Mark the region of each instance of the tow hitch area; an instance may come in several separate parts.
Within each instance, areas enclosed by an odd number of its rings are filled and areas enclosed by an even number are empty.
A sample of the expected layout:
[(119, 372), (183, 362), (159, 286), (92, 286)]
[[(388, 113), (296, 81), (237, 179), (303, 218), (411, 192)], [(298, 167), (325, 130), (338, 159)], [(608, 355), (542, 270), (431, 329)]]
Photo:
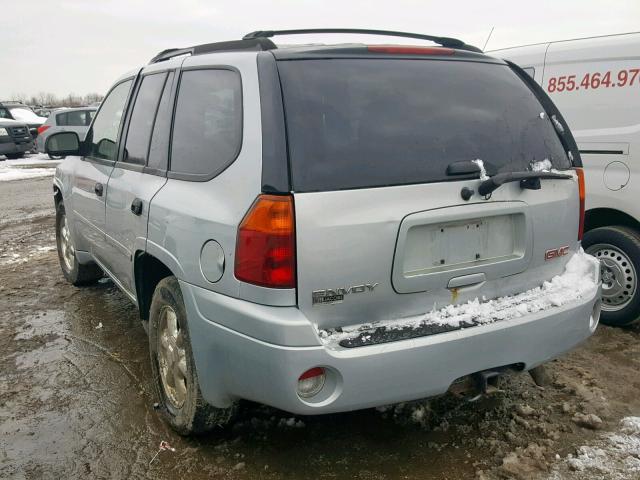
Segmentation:
[(503, 392), (497, 385), (498, 378), (509, 371), (522, 370), (516, 366), (505, 366), (487, 370), (480, 371), (460, 378), (454, 381), (449, 388), (449, 392), (458, 397), (465, 399), (469, 402), (474, 402), (487, 395)]

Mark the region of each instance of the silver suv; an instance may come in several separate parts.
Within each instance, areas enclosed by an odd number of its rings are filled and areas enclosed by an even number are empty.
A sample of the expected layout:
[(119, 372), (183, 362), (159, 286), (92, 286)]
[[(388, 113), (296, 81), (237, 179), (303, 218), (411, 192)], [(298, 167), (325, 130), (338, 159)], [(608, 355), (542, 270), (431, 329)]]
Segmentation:
[[(54, 182), (59, 260), (65, 277), (75, 285), (91, 283), (106, 273), (137, 306), (149, 337), (153, 381), (164, 417), (181, 434), (200, 432), (229, 421), (237, 399), (248, 399), (298, 414), (317, 414), (354, 410), (437, 395), (466, 382), (483, 392), (494, 375), (507, 370), (527, 371), (571, 349), (594, 333), (600, 316), (598, 262), (581, 251), (584, 185), (579, 152), (563, 119), (545, 93), (516, 65), (486, 56), (457, 39), (379, 31), (365, 31), (435, 41), (439, 46), (338, 44), (277, 48), (270, 36), (318, 31), (261, 31), (238, 40), (163, 51), (147, 65), (121, 77), (104, 99), (83, 142), (71, 131), (48, 136), (46, 151), (67, 157), (57, 169)], [(329, 32), (362, 33), (356, 30), (322, 30)]]

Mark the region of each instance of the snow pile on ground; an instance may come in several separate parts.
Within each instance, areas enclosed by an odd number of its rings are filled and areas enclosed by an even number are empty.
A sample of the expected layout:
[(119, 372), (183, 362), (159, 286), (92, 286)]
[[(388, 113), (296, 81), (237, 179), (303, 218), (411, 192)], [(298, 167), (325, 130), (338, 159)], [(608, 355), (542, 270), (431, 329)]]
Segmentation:
[(381, 327), (388, 329), (418, 328), (427, 325), (444, 325), (455, 327), (484, 324), (517, 318), (530, 314), (561, 306), (592, 294), (598, 286), (599, 268), (599, 261), (581, 249), (568, 262), (563, 273), (545, 282), (539, 287), (514, 295), (502, 297), (487, 301), (476, 298), (463, 304), (451, 305), (429, 312), (423, 316), (413, 317), (409, 319), (386, 321), (345, 327), (338, 331), (332, 329), (319, 331), (319, 335), (324, 344), (333, 344), (358, 335), (362, 332)]
[(56, 250), (56, 246), (51, 245), (45, 246), (37, 246), (29, 252), (19, 253), (18, 249), (12, 246), (5, 249), (5, 248), (0, 247), (0, 265), (10, 265), (14, 264), (25, 263), (35, 258), (38, 258), (48, 252)]
[(10, 181), (51, 176), (54, 175), (56, 166), (61, 162), (57, 160), (50, 160), (46, 154), (38, 154), (36, 155), (31, 155), (27, 158), (11, 160), (0, 161), (0, 181)]
[[(603, 478), (614, 479), (640, 478), (640, 417), (626, 417), (621, 422), (619, 432), (605, 434), (595, 446), (580, 446), (575, 455), (569, 454), (562, 463), (557, 466), (549, 477), (550, 479), (573, 478), (590, 478), (595, 473)], [(574, 473), (565, 473), (564, 469)]]

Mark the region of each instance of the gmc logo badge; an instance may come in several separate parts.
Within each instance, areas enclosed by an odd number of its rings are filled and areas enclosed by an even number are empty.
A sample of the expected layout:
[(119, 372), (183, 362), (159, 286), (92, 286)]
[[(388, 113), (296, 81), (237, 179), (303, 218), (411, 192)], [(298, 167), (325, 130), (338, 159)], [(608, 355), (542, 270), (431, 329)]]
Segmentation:
[(569, 246), (565, 246), (555, 249), (550, 249), (546, 251), (544, 256), (545, 260), (546, 261), (551, 260), (555, 258), (567, 255), (569, 251)]

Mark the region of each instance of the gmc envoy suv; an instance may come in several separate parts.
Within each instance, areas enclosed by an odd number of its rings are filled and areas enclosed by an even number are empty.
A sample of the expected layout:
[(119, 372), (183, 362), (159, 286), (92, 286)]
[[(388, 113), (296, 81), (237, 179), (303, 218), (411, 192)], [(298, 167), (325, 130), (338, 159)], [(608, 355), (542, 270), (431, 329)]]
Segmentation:
[[(489, 57), (458, 39), (397, 32), (344, 29), (256, 31), (239, 40), (162, 51), (147, 65), (121, 77), (108, 93), (82, 142), (74, 132), (55, 133), (47, 139), (47, 152), (68, 157), (58, 166), (54, 180), (57, 244), (63, 275), (76, 286), (93, 282), (105, 274), (136, 304), (148, 333), (153, 379), (163, 417), (181, 434), (200, 433), (230, 420), (237, 400), (248, 399), (302, 415), (348, 411), (438, 395), (465, 383), (481, 395), (497, 374), (508, 371), (529, 371), (575, 347), (594, 332), (600, 317), (600, 264), (581, 250), (585, 193), (580, 155), (564, 119), (542, 89), (515, 64)], [(349, 44), (277, 47), (270, 37), (308, 33), (362, 33), (430, 40), (437, 46)]]

